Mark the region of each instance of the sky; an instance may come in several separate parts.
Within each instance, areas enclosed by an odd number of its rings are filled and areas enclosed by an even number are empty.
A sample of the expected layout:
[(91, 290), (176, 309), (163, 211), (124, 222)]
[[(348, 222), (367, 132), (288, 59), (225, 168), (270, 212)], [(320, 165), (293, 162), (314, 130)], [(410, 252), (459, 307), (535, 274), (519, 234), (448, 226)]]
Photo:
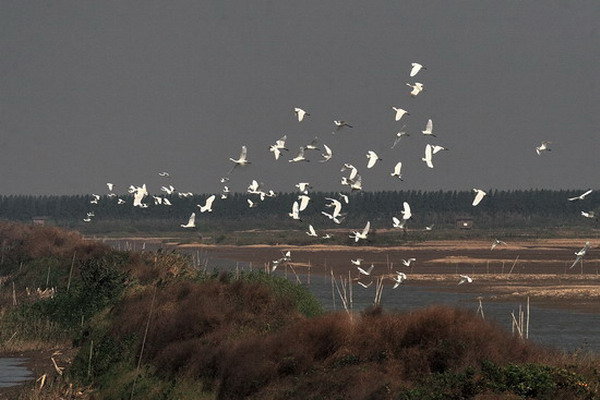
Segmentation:
[[(245, 144), (252, 164), (231, 174), (230, 189), (242, 192), (254, 178), (275, 191), (293, 191), (295, 182), (310, 182), (316, 190), (342, 190), (340, 166), (347, 161), (359, 168), (365, 190), (433, 190), (557, 188), (567, 189), (600, 187), (600, 2), (556, 0), (522, 1), (445, 0), (385, 1), (247, 1), (35, 1), (1, 1), (0, 7), (0, 181), (2, 194), (68, 194), (101, 193), (110, 181), (122, 192), (131, 184), (146, 184), (155, 193), (163, 182), (156, 172), (169, 171), (178, 190), (199, 193), (219, 192), (223, 177)], [(308, 163), (294, 164), (286, 161), (315, 137), (333, 149), (334, 157), (327, 163), (319, 163), (320, 152), (310, 151)], [(289, 153), (276, 162), (267, 147), (287, 133)], [(442, 145), (450, 149), (434, 156), (434, 170), (421, 161), (426, 143)], [(383, 159), (372, 169), (366, 170), (366, 152), (373, 149)], [(332, 136), (334, 118), (345, 120), (355, 127)], [(413, 99), (405, 82), (422, 81), (426, 90)], [(410, 134), (394, 149), (389, 148), (403, 124)], [(396, 123), (391, 106), (406, 108), (411, 115)], [(396, 162), (403, 161), (403, 182), (389, 176)], [(433, 118), (435, 139), (421, 135), (428, 118)], [(428, 67), (414, 78), (408, 77), (412, 61)], [(299, 124), (292, 111), (297, 106), (312, 114)], [(546, 139), (553, 151), (537, 155), (534, 147)]]

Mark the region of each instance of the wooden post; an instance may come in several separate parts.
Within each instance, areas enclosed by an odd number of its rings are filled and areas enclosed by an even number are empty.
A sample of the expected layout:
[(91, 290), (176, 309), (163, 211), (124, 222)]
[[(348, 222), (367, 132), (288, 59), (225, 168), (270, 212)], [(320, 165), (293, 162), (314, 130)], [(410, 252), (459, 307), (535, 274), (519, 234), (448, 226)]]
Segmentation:
[(526, 315), (525, 335), (525, 338), (528, 339), (529, 337), (529, 329), (530, 311), (530, 300), (529, 296), (527, 296)]
[(48, 288), (49, 283), (49, 279), (51, 266), (49, 263), (48, 268), (46, 283), (46, 288)]
[(15, 283), (13, 279), (12, 284), (12, 292), (13, 302), (13, 306), (17, 306), (17, 300), (16, 296)]
[(517, 255), (517, 256), (508, 274), (510, 275), (512, 272), (520, 256), (521, 255)]

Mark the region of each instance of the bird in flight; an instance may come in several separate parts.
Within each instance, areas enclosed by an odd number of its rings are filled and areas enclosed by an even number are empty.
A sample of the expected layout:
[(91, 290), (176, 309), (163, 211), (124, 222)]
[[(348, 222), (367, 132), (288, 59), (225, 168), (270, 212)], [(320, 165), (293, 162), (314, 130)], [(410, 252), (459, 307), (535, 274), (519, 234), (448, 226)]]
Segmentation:
[(402, 166), (402, 162), (398, 162), (394, 168), (394, 171), (390, 174), (392, 177), (396, 177), (401, 181), (403, 181), (401, 171)]
[(590, 242), (588, 241), (582, 249), (575, 253), (576, 257), (575, 261), (574, 262), (569, 269), (572, 269), (579, 261), (583, 259), (587, 252), (590, 248)]
[(353, 233), (349, 236), (352, 238), (357, 242), (362, 239), (362, 240), (366, 240), (369, 232), (370, 230), (370, 221), (368, 221), (365, 226), (361, 232), (357, 231), (351, 232)]
[(235, 168), (239, 167), (243, 167), (249, 164), (251, 164), (247, 159), (247, 148), (244, 144), (244, 146), (242, 146), (240, 154), (238, 159), (229, 158), (229, 160), (233, 162), (234, 164), (230, 171), (227, 173), (230, 174)]
[(406, 85), (412, 88), (410, 94), (412, 97), (416, 97), (420, 92), (424, 90), (424, 87), (422, 83), (416, 82), (413, 86), (413, 84), (406, 83)]
[(475, 196), (473, 202), (472, 201), (472, 206), (477, 206), (481, 201), (487, 193), (482, 190), (474, 188), (473, 191), (475, 192)]
[(428, 120), (426, 124), (425, 130), (422, 131), (423, 135), (426, 135), (436, 137), (436, 135), (432, 133), (433, 128), (433, 124), (432, 119), (428, 119)]
[(295, 109), (294, 107), (294, 113), (295, 113), (298, 120), (298, 122), (302, 122), (305, 117), (305, 116), (309, 116), (311, 115), (304, 110), (296, 107)]
[(573, 197), (569, 198), (568, 197), (568, 201), (584, 200), (586, 196), (587, 196), (593, 192), (593, 191), (591, 188), (584, 193), (578, 196)]
[(551, 151), (551, 150), (548, 145), (552, 143), (548, 141), (542, 141), (540, 146), (537, 146), (535, 149), (537, 154), (540, 155), (542, 151)]
[(425, 68), (422, 64), (414, 62), (416, 63), (411, 63), (411, 66), (410, 77), (413, 77), (419, 73), (422, 69), (426, 70), (428, 68)]
[(460, 275), (460, 279), (461, 278), (458, 284), (471, 283), (473, 282), (473, 279), (470, 277), (466, 275)]
[(411, 263), (416, 261), (416, 258), (408, 258), (410, 259), (405, 260), (407, 259), (402, 259), (402, 264), (408, 267), (410, 267)]
[(315, 230), (313, 226), (309, 224), (308, 228), (308, 232), (305, 233), (310, 237), (317, 237), (318, 235)]
[(395, 147), (400, 141), (404, 136), (410, 136), (410, 134), (403, 130), (406, 126), (405, 125), (401, 128), (402, 130), (396, 133), (396, 137), (391, 147), (391, 149), (394, 149)]
[(200, 208), (200, 212), (202, 213), (207, 212), (212, 212), (212, 205), (216, 197), (215, 195), (210, 195), (206, 200), (204, 205), (203, 206), (199, 205), (196, 205)]
[(375, 152), (371, 150), (369, 150), (366, 156), (368, 160), (367, 167), (369, 169), (373, 167), (376, 163), (376, 162), (381, 160)]
[(394, 106), (392, 106), (391, 109), (395, 111), (395, 121), (400, 121), (404, 115), (411, 115), (407, 111), (401, 108), (398, 108)]
[(365, 276), (370, 276), (370, 275), (374, 268), (374, 266), (372, 263), (371, 266), (367, 269), (366, 270), (358, 266), (357, 267), (358, 270), (360, 274), (367, 275)]
[(287, 160), (291, 163), (302, 162), (302, 161), (309, 162), (309, 160), (305, 157), (304, 153), (305, 151), (305, 147), (300, 147), (300, 149), (298, 155), (290, 160)]
[(344, 127), (353, 128), (353, 126), (349, 124), (345, 121), (341, 120), (334, 120), (335, 127), (335, 131), (332, 132), (332, 134), (334, 134), (344, 128)]
[(422, 158), (422, 162), (423, 160), (429, 168), (434, 168), (432, 161), (432, 157), (433, 155), (432, 150), (432, 146), (429, 144), (427, 144), (425, 150), (425, 157)]
[(326, 152), (321, 154), (323, 158), (323, 159), (318, 162), (324, 163), (328, 161), (332, 158), (333, 153), (332, 151), (327, 145), (323, 144), (323, 146), (325, 151)]
[(192, 213), (189, 218), (188, 222), (185, 224), (181, 224), (181, 227), (186, 228), (194, 228), (195, 226), (195, 213)]
[(503, 241), (496, 239), (495, 239), (491, 246), (491, 250), (493, 250), (499, 245), (507, 245), (507, 243)]

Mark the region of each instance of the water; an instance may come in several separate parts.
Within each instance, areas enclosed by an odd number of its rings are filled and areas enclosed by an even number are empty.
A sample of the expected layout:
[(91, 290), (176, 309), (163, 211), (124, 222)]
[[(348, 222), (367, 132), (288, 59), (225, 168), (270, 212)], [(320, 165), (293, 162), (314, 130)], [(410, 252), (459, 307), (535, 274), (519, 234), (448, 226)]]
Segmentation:
[[(600, 314), (576, 312), (566, 309), (539, 307), (534, 303), (530, 303), (529, 338), (535, 342), (568, 351), (582, 350), (600, 353)], [(432, 305), (443, 305), (463, 308), (476, 311), (479, 304), (476, 299), (479, 295), (485, 298), (486, 294), (444, 292), (434, 287), (403, 285), (394, 290), (391, 285), (385, 285), (382, 296), (382, 304), (386, 310), (404, 312)], [(511, 327), (511, 312), (518, 316), (519, 303), (525, 308), (525, 304), (516, 302), (483, 302), (483, 309), (486, 320), (494, 322), (510, 331)], [(311, 284), (306, 286), (328, 311), (333, 309), (330, 277), (312, 274)], [(367, 290), (357, 284), (353, 285), (353, 309), (358, 312), (373, 304), (375, 289), (375, 282)], [(241, 270), (249, 270), (249, 263), (210, 258), (209, 266), (219, 270), (231, 270), (237, 267)], [(337, 292), (335, 298), (337, 309), (341, 309), (341, 302)], [(308, 277), (303, 274), (297, 274), (301, 281), (306, 283)], [(287, 278), (296, 282), (296, 277), (288, 271)], [(275, 275), (284, 276), (284, 271), (276, 270)]]
[(27, 360), (23, 358), (0, 358), (0, 388), (16, 386), (34, 378), (33, 373), (30, 371), (23, 365)]

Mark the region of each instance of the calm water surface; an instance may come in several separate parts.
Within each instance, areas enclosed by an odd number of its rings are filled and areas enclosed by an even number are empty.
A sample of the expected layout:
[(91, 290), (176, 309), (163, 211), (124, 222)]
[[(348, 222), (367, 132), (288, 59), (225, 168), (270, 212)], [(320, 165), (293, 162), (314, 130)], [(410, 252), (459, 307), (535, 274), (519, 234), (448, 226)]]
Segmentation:
[(16, 386), (34, 378), (33, 373), (24, 366), (26, 359), (22, 358), (0, 358), (0, 388)]

